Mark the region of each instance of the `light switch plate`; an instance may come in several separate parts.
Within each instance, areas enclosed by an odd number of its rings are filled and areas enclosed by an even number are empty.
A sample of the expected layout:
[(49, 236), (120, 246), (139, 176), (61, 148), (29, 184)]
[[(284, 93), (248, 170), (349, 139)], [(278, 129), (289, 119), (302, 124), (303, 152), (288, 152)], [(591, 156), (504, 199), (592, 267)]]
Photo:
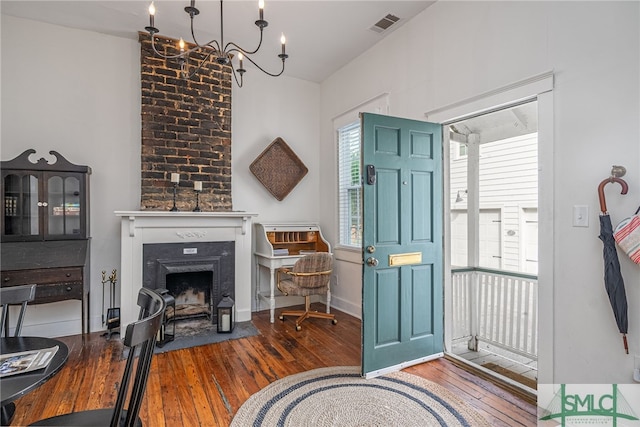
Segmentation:
[(574, 205), (573, 210), (573, 227), (589, 227), (589, 211), (587, 205)]

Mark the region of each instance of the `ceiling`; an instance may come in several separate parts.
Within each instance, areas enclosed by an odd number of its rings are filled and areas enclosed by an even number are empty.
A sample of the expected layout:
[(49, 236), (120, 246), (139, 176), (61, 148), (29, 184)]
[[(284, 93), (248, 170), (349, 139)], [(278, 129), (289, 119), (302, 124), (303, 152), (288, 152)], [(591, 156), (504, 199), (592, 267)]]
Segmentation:
[[(280, 37), (283, 32), (287, 39), (286, 49), (289, 57), (286, 63), (285, 75), (315, 82), (322, 81), (383, 38), (431, 5), (435, 1), (417, 0), (404, 1), (396, 0), (358, 0), (350, 1), (328, 0), (265, 0), (264, 19), (270, 23), (264, 31), (263, 47), (254, 57), (261, 66), (269, 71), (280, 71), (281, 63), (277, 56), (280, 52)], [(1, 0), (0, 5), (1, 14), (45, 22), (72, 28), (88, 30), (137, 40), (137, 33), (149, 25), (148, 0), (124, 1), (59, 1)], [(259, 37), (259, 31), (253, 22), (258, 19), (258, 1), (228, 0), (224, 2), (224, 42), (232, 41), (249, 51), (256, 48)], [(155, 23), (160, 35), (190, 41), (189, 16), (183, 10), (189, 1), (155, 0), (156, 13)], [(220, 2), (216, 0), (197, 0), (195, 6), (201, 11), (194, 21), (196, 37), (202, 42), (220, 38)], [(388, 14), (396, 15), (400, 20), (385, 31), (378, 33), (370, 28)], [(246, 79), (259, 71), (245, 61)]]

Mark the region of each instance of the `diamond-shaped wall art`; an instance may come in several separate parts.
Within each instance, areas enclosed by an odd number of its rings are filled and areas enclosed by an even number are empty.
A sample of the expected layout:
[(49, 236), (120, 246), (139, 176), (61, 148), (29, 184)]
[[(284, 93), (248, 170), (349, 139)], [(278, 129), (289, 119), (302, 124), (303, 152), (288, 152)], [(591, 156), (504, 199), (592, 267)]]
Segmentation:
[(252, 162), (249, 169), (254, 175), (263, 185), (277, 200), (282, 201), (302, 179), (307, 174), (308, 170), (304, 164), (282, 138), (278, 137)]

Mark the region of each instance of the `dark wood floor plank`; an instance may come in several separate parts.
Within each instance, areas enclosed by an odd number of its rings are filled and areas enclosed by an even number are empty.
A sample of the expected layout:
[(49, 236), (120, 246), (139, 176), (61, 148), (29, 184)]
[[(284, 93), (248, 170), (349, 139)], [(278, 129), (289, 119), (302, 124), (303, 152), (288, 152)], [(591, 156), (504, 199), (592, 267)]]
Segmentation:
[[(234, 414), (250, 396), (279, 378), (317, 368), (329, 366), (360, 366), (361, 325), (358, 319), (336, 310), (337, 325), (323, 319), (305, 320), (302, 331), (296, 331), (294, 320), (269, 322), (269, 311), (254, 313), (252, 321), (261, 334), (250, 337), (155, 355), (140, 415), (144, 425), (156, 427), (193, 426), (229, 426)], [(85, 336), (84, 345), (80, 335), (60, 338), (70, 347), (69, 361), (60, 373), (38, 389), (15, 402), (17, 407), (13, 425), (26, 425), (39, 419), (70, 411), (108, 407), (114, 404), (124, 365), (121, 342), (117, 334), (109, 340), (97, 333)], [(404, 369), (409, 372), (439, 384), (456, 395), (460, 400), (480, 413), (492, 425), (500, 427), (536, 426), (536, 406), (484, 379), (474, 375), (444, 358)], [(325, 309), (323, 304), (311, 306), (320, 311)]]

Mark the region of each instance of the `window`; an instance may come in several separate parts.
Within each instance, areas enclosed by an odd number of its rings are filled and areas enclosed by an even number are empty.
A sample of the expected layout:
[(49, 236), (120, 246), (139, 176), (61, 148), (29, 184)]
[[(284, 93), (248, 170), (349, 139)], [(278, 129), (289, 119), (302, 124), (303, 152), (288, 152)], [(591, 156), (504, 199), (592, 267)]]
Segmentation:
[(338, 147), (338, 160), (339, 226), (339, 245), (361, 248), (362, 243), (362, 199), (361, 194), (362, 188), (360, 158), (360, 121), (355, 121), (337, 129)]
[(457, 156), (458, 158), (462, 158), (467, 156), (467, 145), (465, 144), (459, 143), (458, 146)]

